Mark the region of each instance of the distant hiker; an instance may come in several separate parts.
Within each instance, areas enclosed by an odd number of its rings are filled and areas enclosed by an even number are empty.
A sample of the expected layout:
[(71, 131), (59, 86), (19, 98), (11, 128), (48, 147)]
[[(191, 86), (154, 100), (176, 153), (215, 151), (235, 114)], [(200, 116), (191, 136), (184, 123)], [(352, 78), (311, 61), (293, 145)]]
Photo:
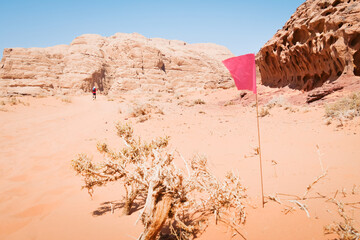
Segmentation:
[(96, 90), (97, 90), (95, 86), (92, 88), (93, 98), (94, 101), (96, 98)]

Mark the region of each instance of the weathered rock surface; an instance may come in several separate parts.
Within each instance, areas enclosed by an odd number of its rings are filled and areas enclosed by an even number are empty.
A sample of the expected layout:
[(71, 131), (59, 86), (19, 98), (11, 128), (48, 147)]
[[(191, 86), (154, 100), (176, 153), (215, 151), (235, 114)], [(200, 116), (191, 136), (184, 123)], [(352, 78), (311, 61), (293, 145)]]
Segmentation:
[(159, 39), (149, 39), (137, 33), (130, 34), (118, 33), (110, 37), (103, 37), (99, 35), (88, 34), (78, 37), (69, 45), (63, 45), (46, 48), (19, 48), (5, 49), (0, 65), (0, 95), (19, 94), (47, 94), (90, 91), (94, 83), (103, 93), (118, 94), (122, 91), (191, 91), (204, 88), (227, 88), (233, 86), (233, 82), (227, 70), (220, 61), (234, 56), (227, 48), (213, 44), (188, 44), (183, 41)]
[(301, 5), (291, 17), (282, 29), (277, 32), (272, 39), (267, 42), (259, 52), (257, 56), (257, 64), (259, 67), (263, 84), (272, 87), (281, 87), (288, 86), (294, 89), (300, 89), (308, 91), (320, 86), (327, 81), (331, 82), (337, 79), (342, 75), (353, 76), (360, 76), (360, 0), (308, 0)]

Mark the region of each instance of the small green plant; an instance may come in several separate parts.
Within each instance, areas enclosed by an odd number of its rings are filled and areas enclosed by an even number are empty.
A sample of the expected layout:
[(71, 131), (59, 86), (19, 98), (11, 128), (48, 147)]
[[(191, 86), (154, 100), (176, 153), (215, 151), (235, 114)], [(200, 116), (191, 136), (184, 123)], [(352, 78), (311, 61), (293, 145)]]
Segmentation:
[(331, 104), (326, 105), (325, 108), (325, 117), (341, 119), (352, 119), (357, 116), (360, 116), (360, 92), (356, 93), (354, 93), (338, 101)]

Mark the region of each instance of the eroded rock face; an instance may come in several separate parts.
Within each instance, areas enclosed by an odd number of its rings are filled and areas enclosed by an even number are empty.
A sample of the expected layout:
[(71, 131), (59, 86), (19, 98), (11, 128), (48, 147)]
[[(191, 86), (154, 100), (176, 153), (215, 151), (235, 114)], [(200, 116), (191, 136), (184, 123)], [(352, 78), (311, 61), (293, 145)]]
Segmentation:
[(94, 84), (103, 92), (116, 95), (124, 91), (191, 91), (204, 88), (227, 88), (233, 86), (233, 82), (228, 72), (221, 61), (234, 55), (225, 47), (213, 44), (188, 44), (183, 41), (159, 39), (149, 39), (139, 34), (130, 34), (118, 33), (110, 37), (103, 37), (99, 35), (88, 34), (78, 37), (69, 45), (64, 45), (46, 48), (19, 48), (5, 49), (0, 65), (0, 95), (19, 94), (49, 94), (69, 92), (89, 92)]
[(267, 42), (259, 52), (257, 56), (257, 64), (259, 67), (263, 84), (272, 87), (279, 87), (288, 86), (295, 89), (301, 89), (307, 91), (320, 86), (327, 81), (333, 81), (340, 77), (342, 74), (360, 76), (360, 0), (308, 0), (301, 5), (291, 17), (282, 29), (277, 32), (272, 39)]

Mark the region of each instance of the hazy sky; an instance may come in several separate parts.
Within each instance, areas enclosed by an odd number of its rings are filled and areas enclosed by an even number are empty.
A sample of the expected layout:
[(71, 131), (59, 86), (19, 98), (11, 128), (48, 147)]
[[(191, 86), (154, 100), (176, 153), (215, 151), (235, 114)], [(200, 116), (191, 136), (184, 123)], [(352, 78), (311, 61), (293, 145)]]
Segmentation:
[(281, 28), (304, 0), (184, 0), (130, 0), (126, 1), (120, 0), (71, 0), (0, 0), (0, 57), (2, 57), (3, 49), (13, 47), (46, 47), (61, 44), (70, 44), (74, 38), (86, 33), (93, 33), (105, 36), (110, 36), (117, 32), (131, 33), (136, 32), (150, 38), (157, 37), (161, 38), (182, 40), (189, 43), (198, 43), (211, 42), (225, 46), (236, 55), (255, 53)]

